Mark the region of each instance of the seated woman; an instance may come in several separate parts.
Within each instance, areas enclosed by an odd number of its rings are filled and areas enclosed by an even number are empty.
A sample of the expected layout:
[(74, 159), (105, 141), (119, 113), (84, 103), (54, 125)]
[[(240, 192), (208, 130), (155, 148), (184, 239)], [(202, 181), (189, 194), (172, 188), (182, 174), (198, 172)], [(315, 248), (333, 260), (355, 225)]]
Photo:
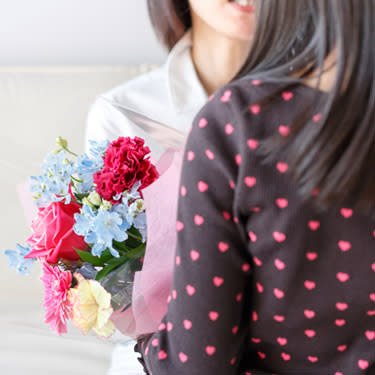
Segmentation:
[[(229, 82), (236, 74), (246, 59), (250, 51), (254, 27), (254, 0), (246, 0), (244, 6), (227, 0), (148, 0), (151, 19), (156, 31), (170, 52), (166, 62), (162, 67), (123, 84), (99, 96), (91, 108), (87, 121), (86, 140), (86, 150), (89, 150), (89, 140), (113, 140), (120, 136), (138, 136), (144, 138), (154, 157), (161, 155), (165, 148), (160, 142), (155, 141), (151, 134), (135, 124), (129, 116), (124, 115), (124, 108), (170, 127), (184, 134), (188, 133), (194, 117), (210, 95), (221, 86)], [(143, 373), (133, 350), (134, 342), (122, 336), (118, 338), (120, 344), (116, 345), (108, 375), (130, 375)]]
[[(197, 116), (187, 145), (182, 177), (177, 227), (178, 241), (173, 289), (167, 313), (156, 334), (140, 338), (136, 349), (142, 354), (146, 372), (155, 375), (236, 375), (302, 374), (307, 375), (375, 375), (375, 60), (373, 34), (375, 27), (375, 0), (289, 0), (285, 1), (260, 1), (253, 52), (239, 75), (240, 79), (215, 93), (214, 97)], [(208, 124), (203, 129), (197, 125), (203, 118)]]

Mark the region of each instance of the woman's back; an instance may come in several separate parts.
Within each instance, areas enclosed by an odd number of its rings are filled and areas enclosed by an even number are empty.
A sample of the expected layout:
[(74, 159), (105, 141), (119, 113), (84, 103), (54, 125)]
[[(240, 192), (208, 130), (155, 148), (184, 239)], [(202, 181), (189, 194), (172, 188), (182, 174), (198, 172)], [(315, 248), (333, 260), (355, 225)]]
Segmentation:
[[(177, 300), (171, 302), (164, 321), (168, 334), (163, 327), (145, 351), (157, 350), (155, 354), (145, 356), (147, 367), (157, 375), (168, 369), (168, 373), (191, 374), (203, 373), (210, 374), (286, 374), (321, 375), (333, 374), (368, 375), (375, 373), (375, 220), (346, 205), (333, 209), (319, 210), (314, 203), (314, 191), (311, 201), (303, 200), (288, 173), (288, 167), (281, 152), (273, 163), (264, 163), (264, 157), (258, 152), (261, 142), (278, 133), (286, 137), (293, 121), (314, 97), (317, 91), (303, 85), (285, 89), (282, 84), (261, 83), (247, 79), (233, 84), (218, 93), (197, 117), (186, 151), (187, 160), (183, 171), (180, 206), (178, 219), (179, 241), (174, 292)], [(309, 127), (322, 120), (320, 113), (316, 112)], [(172, 350), (180, 356), (168, 356)]]
[[(244, 230), (249, 236), (248, 251), (252, 258), (252, 287), (250, 301), (252, 320), (250, 326), (249, 365), (255, 363), (270, 371), (303, 373), (326, 374), (329, 368), (333, 373), (360, 374), (365, 368), (367, 363), (374, 363), (375, 356), (375, 220), (359, 212), (348, 204), (334, 209), (318, 210), (312, 198), (311, 202), (302, 200), (297, 188), (288, 174), (288, 167), (281, 153), (274, 163), (265, 164), (254, 148), (256, 144), (277, 133), (287, 137), (290, 130), (289, 126), (307, 104), (313, 101), (315, 90), (305, 86), (284, 90), (278, 85), (266, 84), (255, 87), (249, 91), (245, 81), (236, 85), (233, 95), (233, 113), (241, 113), (241, 107), (251, 107), (248, 115), (241, 118), (234, 127), (238, 135), (234, 141), (243, 147), (237, 149), (243, 160), (237, 174), (235, 199), (237, 216), (244, 224)], [(256, 106), (274, 93), (274, 97), (268, 104)], [(322, 120), (317, 111), (310, 126)], [(247, 140), (248, 149), (242, 144)]]

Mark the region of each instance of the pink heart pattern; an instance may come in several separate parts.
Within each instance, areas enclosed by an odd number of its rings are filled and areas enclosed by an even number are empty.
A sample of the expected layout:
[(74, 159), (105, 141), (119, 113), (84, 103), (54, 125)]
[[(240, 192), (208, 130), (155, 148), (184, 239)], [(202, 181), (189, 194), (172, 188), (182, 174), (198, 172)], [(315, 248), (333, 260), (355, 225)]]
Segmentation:
[(247, 142), (248, 147), (252, 150), (256, 150), (258, 148), (259, 144), (259, 142), (255, 139), (249, 139)]
[(188, 356), (182, 352), (179, 353), (179, 358), (182, 363), (186, 363), (188, 360)]
[(198, 226), (199, 226), (203, 225), (205, 221), (203, 217), (199, 215), (195, 215), (194, 220), (195, 224)]
[(217, 287), (219, 287), (223, 285), (224, 281), (224, 279), (220, 277), (216, 276), (215, 276), (213, 280), (214, 285)]
[(207, 126), (208, 122), (205, 118), (203, 118), (199, 121), (198, 126), (200, 128), (205, 128)]
[(310, 261), (314, 261), (318, 258), (318, 254), (315, 252), (307, 252), (306, 254), (306, 258)]
[(187, 154), (187, 160), (191, 162), (192, 161), (193, 161), (195, 157), (195, 153), (192, 151), (188, 151)]
[(244, 181), (247, 187), (252, 188), (256, 185), (257, 181), (256, 177), (252, 177), (248, 176), (249, 177), (245, 177)]
[[(275, 101), (285, 107), (275, 113), (269, 100), (259, 100), (257, 93), (267, 87), (267, 83), (252, 88), (251, 100), (246, 103), (241, 96), (241, 109), (235, 114), (240, 83), (234, 89), (222, 91), (212, 99), (208, 107), (220, 105), (226, 111), (202, 111), (194, 123), (188, 143), (180, 189), (180, 207), (176, 222), (178, 245), (175, 260), (175, 284), (170, 288), (168, 312), (158, 331), (145, 347), (148, 352), (147, 361), (157, 360), (154, 373), (162, 366), (182, 375), (193, 373), (198, 368), (202, 373), (220, 363), (222, 373), (232, 373), (240, 360), (233, 349), (233, 345), (239, 348), (249, 325), (252, 336), (242, 345), (249, 345), (250, 352), (257, 357), (254, 362), (261, 372), (274, 367), (274, 372), (286, 373), (303, 372), (325, 374), (325, 366), (329, 362), (329, 373), (337, 375), (362, 375), (372, 370), (374, 359), (365, 349), (375, 343), (375, 331), (371, 323), (375, 315), (375, 259), (373, 255), (375, 236), (375, 223), (364, 214), (347, 203), (327, 210), (320, 210), (312, 203), (320, 189), (308, 188), (315, 193), (305, 202), (298, 194), (298, 186), (292, 183), (292, 161), (281, 152), (275, 152), (274, 162), (262, 163), (261, 147), (269, 136), (276, 135), (278, 139), (291, 136), (294, 108), (302, 108), (306, 101), (299, 103), (298, 89), (278, 91)], [(315, 115), (305, 124), (318, 132), (321, 127), (322, 115), (315, 109)], [(241, 369), (241, 373), (249, 375), (254, 369)], [(241, 121), (241, 112), (247, 120)], [(179, 366), (176, 372), (173, 363)]]
[(281, 290), (277, 288), (274, 289), (274, 294), (276, 298), (281, 299), (285, 297), (285, 293)]
[(358, 367), (362, 370), (366, 370), (369, 366), (369, 362), (366, 360), (361, 359), (361, 360), (358, 361)]
[(279, 132), (282, 136), (286, 137), (287, 136), (290, 134), (290, 127), (285, 125), (280, 125), (279, 128)]
[(219, 251), (222, 253), (223, 253), (227, 252), (229, 248), (229, 244), (224, 242), (219, 242), (218, 247)]
[(284, 162), (278, 162), (276, 165), (277, 170), (281, 173), (283, 174), (287, 172), (289, 168), (288, 164)]
[(280, 209), (284, 209), (288, 207), (289, 203), (287, 199), (283, 198), (279, 198), (277, 199), (276, 200), (276, 204)]
[(198, 183), (198, 188), (199, 192), (201, 192), (202, 193), (207, 191), (209, 187), (208, 188), (208, 184), (204, 183), (206, 182), (200, 181)]
[(251, 112), (255, 115), (258, 115), (261, 111), (261, 107), (258, 105), (252, 105), (250, 108)]
[(304, 310), (304, 314), (306, 318), (311, 319), (315, 318), (316, 314), (315, 311), (309, 309), (305, 309), (307, 310)]
[(192, 285), (187, 285), (186, 287), (186, 291), (189, 296), (193, 296), (194, 295), (196, 291), (195, 287), (191, 286)]
[(164, 360), (168, 358), (166, 357), (168, 357), (166, 352), (164, 350), (160, 350), (158, 354), (158, 359), (160, 360)]
[(282, 95), (282, 96), (285, 101), (291, 101), (289, 100), (293, 99), (294, 95), (292, 92), (285, 91), (287, 92), (283, 92)]
[(216, 321), (219, 317), (219, 313), (214, 311), (210, 311), (209, 314), (209, 319), (212, 321)]
[(279, 344), (279, 345), (283, 346), (287, 345), (288, 341), (287, 339), (282, 337), (278, 337), (277, 340), (277, 341)]
[(193, 261), (197, 261), (200, 257), (200, 253), (194, 250), (193, 249), (190, 253), (191, 258)]
[(275, 232), (274, 231), (273, 236), (276, 242), (282, 243), (283, 242), (286, 240), (286, 235), (283, 233), (279, 232)]
[(286, 267), (284, 262), (278, 259), (276, 259), (274, 263), (275, 263), (275, 267), (279, 270), (284, 270), (285, 268)]
[(226, 134), (229, 135), (233, 134), (234, 130), (234, 127), (230, 124), (226, 124), (225, 129)]
[(341, 251), (346, 252), (350, 250), (351, 250), (352, 246), (350, 242), (341, 240), (338, 243), (338, 245)]
[(228, 91), (225, 91), (221, 98), (221, 102), (226, 103), (228, 103), (230, 101), (232, 93), (230, 90), (226, 90)]
[(206, 349), (206, 353), (210, 356), (214, 355), (216, 351), (216, 348), (213, 346), (207, 346)]

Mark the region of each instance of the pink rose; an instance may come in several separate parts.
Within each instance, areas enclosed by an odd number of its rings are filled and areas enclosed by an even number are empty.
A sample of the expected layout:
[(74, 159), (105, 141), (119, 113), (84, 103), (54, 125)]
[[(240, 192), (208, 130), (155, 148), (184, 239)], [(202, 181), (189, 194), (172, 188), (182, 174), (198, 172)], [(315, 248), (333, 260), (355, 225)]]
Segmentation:
[(75, 223), (74, 214), (80, 212), (80, 206), (73, 202), (66, 204), (62, 202), (54, 202), (47, 207), (39, 209), (38, 215), (33, 221), (31, 226), (33, 233), (27, 241), (31, 245), (32, 250), (25, 258), (34, 258), (45, 257), (47, 262), (53, 264), (58, 263), (59, 259), (72, 261), (80, 259), (74, 248), (81, 250), (86, 250), (88, 246), (85, 242), (83, 237), (78, 235), (72, 230)]

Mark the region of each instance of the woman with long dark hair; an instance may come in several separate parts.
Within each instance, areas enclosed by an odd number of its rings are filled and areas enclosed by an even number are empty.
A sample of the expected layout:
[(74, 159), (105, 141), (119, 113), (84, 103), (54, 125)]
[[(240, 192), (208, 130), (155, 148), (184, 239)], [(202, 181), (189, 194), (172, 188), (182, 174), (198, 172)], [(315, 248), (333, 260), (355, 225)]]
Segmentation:
[[(156, 334), (139, 338), (137, 349), (142, 354), (146, 372), (155, 375), (179, 374), (232, 375), (238, 374), (375, 375), (375, 50), (374, 46), (375, 0), (263, 0), (258, 3), (257, 29), (251, 54), (235, 82), (218, 91), (197, 116), (187, 146), (181, 182), (181, 193), (177, 226), (178, 240), (173, 290), (167, 313)], [(197, 126), (203, 117), (208, 125), (203, 128)]]
[[(187, 133), (197, 112), (215, 90), (232, 79), (245, 61), (250, 51), (255, 19), (254, 0), (147, 0), (152, 22), (157, 33), (169, 52), (168, 59), (162, 67), (139, 77), (99, 96), (90, 111), (87, 122), (86, 141), (86, 149), (89, 149), (89, 140), (112, 140), (120, 136), (138, 136), (145, 139), (154, 156), (160, 155), (163, 151), (161, 144), (135, 124), (121, 109), (124, 108), (166, 125), (183, 133)], [(113, 353), (111, 367), (107, 375), (131, 375), (143, 373), (133, 350), (134, 343), (122, 337), (118, 339), (123, 342), (117, 346)]]

